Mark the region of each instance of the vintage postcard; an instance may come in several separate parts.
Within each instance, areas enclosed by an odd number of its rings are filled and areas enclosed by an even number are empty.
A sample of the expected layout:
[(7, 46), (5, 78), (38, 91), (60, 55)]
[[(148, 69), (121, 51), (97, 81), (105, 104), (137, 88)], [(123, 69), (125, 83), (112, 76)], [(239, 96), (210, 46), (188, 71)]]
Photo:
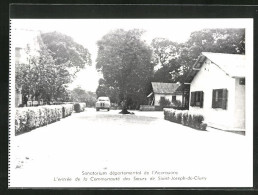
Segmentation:
[(10, 19), (10, 97), (9, 160), (9, 188), (77, 187), (82, 188), (143, 188), (226, 187), (253, 187), (253, 19), (244, 18), (221, 19), (39, 19)]

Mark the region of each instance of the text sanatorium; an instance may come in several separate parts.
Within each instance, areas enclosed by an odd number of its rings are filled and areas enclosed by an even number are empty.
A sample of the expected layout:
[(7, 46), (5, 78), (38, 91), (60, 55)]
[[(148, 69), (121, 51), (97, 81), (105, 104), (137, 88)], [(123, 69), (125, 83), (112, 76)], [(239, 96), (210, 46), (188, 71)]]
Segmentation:
[[(128, 172), (127, 170), (127, 172), (121, 171), (119, 172), (111, 171), (110, 170), (109, 175), (116, 175), (114, 176), (119, 175), (140, 175), (144, 173), (141, 171)], [(152, 171), (147, 173), (150, 173), (148, 174), (157, 175), (178, 175), (178, 172), (174, 171), (163, 171), (165, 172), (159, 171)], [(108, 172), (96, 172), (92, 171), (90, 172), (86, 171), (82, 171), (82, 175), (108, 175)]]

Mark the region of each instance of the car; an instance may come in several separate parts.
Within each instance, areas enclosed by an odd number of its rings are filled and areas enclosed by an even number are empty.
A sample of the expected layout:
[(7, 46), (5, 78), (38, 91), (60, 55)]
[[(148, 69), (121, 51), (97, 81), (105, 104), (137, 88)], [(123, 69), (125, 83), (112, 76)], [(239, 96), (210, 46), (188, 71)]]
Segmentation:
[(109, 97), (106, 97), (102, 96), (104, 97), (99, 97), (97, 100), (96, 104), (95, 108), (96, 106), (96, 111), (99, 111), (101, 109), (107, 109), (107, 111), (109, 111), (111, 106), (110, 100)]

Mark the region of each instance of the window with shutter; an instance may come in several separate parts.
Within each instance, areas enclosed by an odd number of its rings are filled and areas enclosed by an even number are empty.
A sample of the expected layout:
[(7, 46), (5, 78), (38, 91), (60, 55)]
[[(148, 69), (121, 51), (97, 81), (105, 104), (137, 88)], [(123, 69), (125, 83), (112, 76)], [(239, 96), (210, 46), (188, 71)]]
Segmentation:
[(227, 98), (228, 100), (227, 93), (227, 89), (215, 89), (213, 90), (212, 99), (212, 108), (218, 108), (227, 109)]
[(196, 92), (191, 92), (191, 104), (189, 105), (193, 106), (200, 107), (202, 108), (203, 106), (203, 93), (204, 95), (203, 91), (194, 91)]
[(204, 95), (204, 92), (202, 90), (200, 93), (200, 107), (203, 108), (203, 101), (204, 97), (203, 99)]
[(195, 98), (195, 93), (193, 92), (191, 92), (191, 99), (190, 106), (194, 106)]
[(172, 102), (175, 102), (176, 100), (176, 96), (174, 94), (172, 97)]
[(223, 89), (222, 92), (222, 107), (220, 108), (224, 109), (227, 109), (227, 97), (228, 99), (227, 89)]

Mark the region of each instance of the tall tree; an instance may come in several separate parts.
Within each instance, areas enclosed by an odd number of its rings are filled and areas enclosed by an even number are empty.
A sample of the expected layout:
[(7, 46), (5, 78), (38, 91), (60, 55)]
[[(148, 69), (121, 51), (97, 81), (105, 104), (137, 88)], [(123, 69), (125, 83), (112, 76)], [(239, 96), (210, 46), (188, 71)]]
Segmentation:
[(175, 81), (176, 78), (180, 71), (180, 65), (177, 60), (178, 60), (180, 49), (180, 44), (176, 43), (164, 38), (155, 38), (154, 40), (153, 38), (151, 45), (153, 49), (154, 53), (154, 57), (156, 65), (156, 67), (160, 67), (155, 73), (153, 80), (153, 81), (160, 82), (160, 81), (165, 82), (171, 82)]
[[(230, 54), (245, 54), (245, 29), (204, 29), (202, 30), (193, 32), (185, 43), (179, 44), (175, 44), (172, 42), (165, 39), (157, 38), (153, 40), (153, 43), (158, 42), (155, 40), (159, 40), (158, 44), (151, 44), (154, 48), (155, 53), (158, 53), (159, 56), (163, 56), (172, 55), (166, 52), (167, 45), (174, 44), (176, 48), (173, 53), (174, 58), (167, 63), (161, 64), (161, 68), (155, 72), (153, 80), (161, 82), (172, 82), (183, 81), (188, 72), (197, 59), (201, 52), (229, 53)], [(162, 48), (160, 49), (155, 49), (156, 48)]]
[(154, 66), (152, 62), (152, 51), (150, 47), (140, 38), (144, 32), (142, 30), (136, 29), (126, 31), (122, 29), (117, 29), (119, 30), (112, 31), (104, 36), (103, 36), (101, 40), (97, 42), (98, 48), (98, 52), (96, 68), (103, 73), (103, 78), (107, 86), (112, 88), (117, 91), (119, 95), (119, 100), (123, 103), (123, 108), (122, 113), (128, 113), (127, 108), (129, 101), (133, 105), (137, 106), (144, 102), (144, 98), (146, 91), (146, 87), (153, 73)]
[(41, 36), (42, 40), (44, 44), (50, 52), (50, 53), (54, 60), (56, 65), (60, 65), (64, 66), (70, 70), (71, 73), (71, 71), (75, 73), (79, 71), (87, 65), (91, 65), (92, 63), (91, 59), (91, 55), (88, 50), (88, 49), (79, 44), (72, 39), (71, 37), (61, 33), (57, 32), (49, 32), (47, 33), (42, 33)]
[(117, 89), (112, 86), (111, 86), (102, 78), (100, 79), (99, 80), (99, 84), (97, 89), (96, 92), (97, 97), (103, 96), (107, 96), (109, 97), (111, 102), (114, 103), (118, 103), (119, 101), (119, 93), (117, 93)]
[[(24, 64), (16, 64), (16, 83), (20, 86), (22, 86), (22, 95), (36, 100), (41, 99), (48, 102), (52, 100), (60, 100), (67, 96), (67, 84), (71, 83), (74, 77), (76, 72), (85, 66), (85, 64), (89, 65), (91, 63), (90, 56), (87, 50), (80, 45), (76, 43), (69, 37), (56, 32), (54, 33), (49, 33), (43, 34), (38, 37), (39, 50), (37, 51), (37, 55), (35, 55), (35, 50), (33, 53), (28, 46), (26, 53), (27, 53), (28, 63)], [(62, 37), (54, 41), (54, 39), (57, 35)], [(56, 51), (53, 49), (54, 47)]]

